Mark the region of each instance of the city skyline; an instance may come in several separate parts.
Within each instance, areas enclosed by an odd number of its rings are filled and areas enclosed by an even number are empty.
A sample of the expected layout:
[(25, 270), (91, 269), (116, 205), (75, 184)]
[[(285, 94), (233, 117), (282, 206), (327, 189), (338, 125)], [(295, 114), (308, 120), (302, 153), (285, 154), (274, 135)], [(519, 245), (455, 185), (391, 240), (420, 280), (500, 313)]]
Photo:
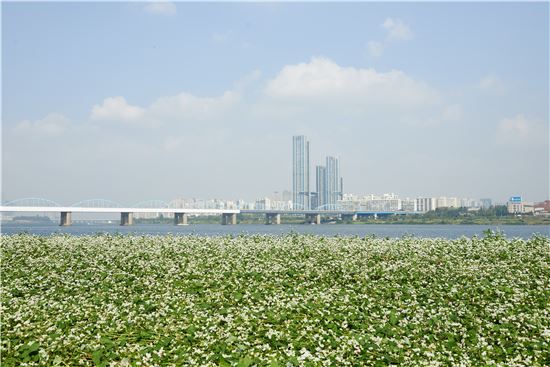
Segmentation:
[(295, 208), (303, 209), (334, 208), (343, 197), (343, 180), (340, 169), (339, 157), (331, 156), (326, 156), (324, 166), (319, 165), (315, 165), (315, 190), (312, 190), (311, 179), (310, 143), (306, 136), (302, 135), (292, 137), (293, 141), (292, 158), (293, 169), (292, 174), (292, 201)]
[[(549, 196), (548, 91), (548, 3), (238, 3), (216, 4), (182, 3), (7, 3), (2, 3), (3, 42), (2, 177), (2, 200), (39, 196), (67, 204), (92, 197), (129, 203), (158, 198), (198, 197), (239, 198), (249, 201), (289, 188), (290, 136), (305, 135), (315, 144), (309, 161), (326, 166), (326, 155), (344, 157), (337, 168), (345, 174), (345, 193), (399, 193), (400, 197), (441, 196), (489, 198), (504, 203), (510, 196), (521, 195), (528, 201), (545, 201)], [(310, 191), (317, 182), (317, 170), (312, 164)]]

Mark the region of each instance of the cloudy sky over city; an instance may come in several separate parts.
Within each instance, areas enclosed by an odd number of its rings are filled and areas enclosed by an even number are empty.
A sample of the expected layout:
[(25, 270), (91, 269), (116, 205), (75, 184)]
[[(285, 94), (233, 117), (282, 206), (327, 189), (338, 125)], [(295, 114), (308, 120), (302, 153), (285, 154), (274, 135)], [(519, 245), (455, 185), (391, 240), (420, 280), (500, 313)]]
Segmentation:
[(433, 196), (489, 197), (502, 202), (512, 195), (522, 195), (528, 200), (548, 199), (549, 175), (549, 64), (549, 3), (210, 3), (2, 3), (2, 200), (39, 196), (65, 204), (91, 198), (104, 198), (128, 204), (151, 199), (169, 200), (178, 197), (219, 198), (252, 200), (292, 187), (292, 135), (305, 134), (310, 139), (312, 169), (328, 155), (340, 156), (345, 192), (360, 194), (395, 192), (402, 197)]

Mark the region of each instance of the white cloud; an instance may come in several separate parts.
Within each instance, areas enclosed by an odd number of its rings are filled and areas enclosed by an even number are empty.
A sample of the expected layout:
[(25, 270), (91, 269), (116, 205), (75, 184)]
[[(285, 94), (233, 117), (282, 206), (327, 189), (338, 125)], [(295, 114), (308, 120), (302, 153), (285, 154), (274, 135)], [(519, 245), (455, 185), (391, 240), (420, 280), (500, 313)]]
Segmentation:
[(143, 108), (136, 106), (130, 105), (126, 102), (125, 98), (121, 96), (111, 97), (105, 99), (101, 105), (95, 105), (93, 106), (90, 118), (93, 120), (126, 121), (135, 121), (143, 118), (145, 112)]
[(152, 14), (156, 14), (160, 15), (169, 16), (176, 15), (177, 11), (176, 5), (172, 2), (166, 1), (154, 1), (156, 2), (151, 2), (147, 4), (144, 8), (145, 11)]
[(386, 18), (382, 25), (388, 32), (387, 39), (391, 41), (399, 41), (408, 40), (413, 38), (413, 33), (409, 27), (401, 20), (397, 18)]
[(374, 57), (381, 57), (389, 43), (397, 41), (404, 41), (412, 39), (414, 35), (409, 26), (404, 23), (401, 19), (395, 18), (386, 18), (381, 26), (386, 30), (386, 38), (382, 41), (374, 41), (372, 40), (367, 43), (367, 49), (370, 55)]
[(513, 145), (518, 144), (537, 145), (541, 143), (545, 143), (548, 144), (548, 125), (538, 120), (526, 118), (522, 113), (509, 118), (503, 118), (499, 123), (497, 135), (497, 141), (504, 144), (509, 144)]
[(167, 122), (185, 122), (185, 120), (205, 120), (218, 117), (223, 113), (240, 101), (240, 94), (235, 91), (227, 91), (219, 97), (199, 97), (189, 93), (184, 92), (173, 96), (168, 96), (157, 98), (149, 107), (142, 107), (128, 104), (123, 96), (111, 97), (104, 99), (103, 103), (93, 106), (90, 118), (91, 120), (116, 121), (130, 123), (137, 125), (152, 127)]
[(59, 113), (51, 113), (42, 119), (32, 121), (26, 120), (17, 123), (14, 128), (14, 133), (22, 135), (29, 135), (27, 134), (42, 136), (56, 136), (60, 135), (66, 131), (70, 124), (70, 119)]
[(206, 119), (219, 116), (230, 107), (234, 105), (240, 100), (240, 96), (237, 92), (231, 91), (226, 91), (221, 97), (200, 97), (187, 93), (181, 93), (177, 95), (158, 98), (147, 110), (147, 114), (156, 119)]
[(374, 41), (369, 41), (367, 45), (368, 50), (370, 55), (374, 57), (380, 57), (383, 53), (384, 49), (384, 45), (380, 42)]
[(477, 87), (482, 90), (488, 92), (492, 92), (497, 94), (501, 94), (506, 92), (506, 86), (504, 82), (497, 76), (493, 74), (489, 74), (481, 79), (478, 84)]
[(268, 82), (265, 91), (266, 95), (275, 98), (293, 101), (305, 100), (343, 105), (357, 104), (363, 107), (396, 106), (404, 107), (431, 104), (438, 100), (438, 95), (436, 91), (425, 83), (415, 80), (399, 70), (394, 70), (387, 72), (378, 72), (372, 68), (366, 69), (340, 66), (327, 58), (319, 57), (313, 57), (309, 63), (303, 63), (285, 66), (276, 77)]

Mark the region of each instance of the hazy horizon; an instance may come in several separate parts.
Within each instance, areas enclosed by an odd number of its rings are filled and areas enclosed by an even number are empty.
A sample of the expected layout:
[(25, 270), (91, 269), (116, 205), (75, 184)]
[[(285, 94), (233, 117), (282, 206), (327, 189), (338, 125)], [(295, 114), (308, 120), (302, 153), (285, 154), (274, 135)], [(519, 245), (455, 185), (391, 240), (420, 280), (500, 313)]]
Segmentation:
[(339, 156), (345, 193), (368, 194), (397, 193), (400, 197), (439, 196), (490, 198), (499, 203), (516, 194), (530, 201), (549, 199), (549, 3), (256, 3), (24, 3), (2, 2), (2, 200), (38, 196), (66, 204), (89, 198), (103, 198), (126, 204), (152, 199), (215, 198), (252, 200), (292, 188), (292, 135), (307, 135), (311, 145), (311, 170), (329, 155)]

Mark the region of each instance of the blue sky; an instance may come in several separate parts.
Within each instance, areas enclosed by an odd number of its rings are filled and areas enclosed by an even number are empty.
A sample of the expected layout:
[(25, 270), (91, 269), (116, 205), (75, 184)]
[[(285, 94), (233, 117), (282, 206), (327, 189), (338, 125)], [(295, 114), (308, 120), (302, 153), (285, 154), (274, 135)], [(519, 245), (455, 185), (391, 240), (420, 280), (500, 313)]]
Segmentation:
[[(340, 155), (347, 191), (358, 193), (397, 192), (403, 196), (450, 195), (503, 199), (515, 193), (538, 201), (548, 197), (548, 3), (163, 3), (58, 3), (2, 3), (3, 162), (2, 193), (5, 198), (40, 196), (63, 202), (99, 196), (123, 202), (180, 197), (216, 197), (253, 199), (290, 187), (291, 135), (308, 134), (312, 144), (313, 164), (322, 163), (326, 154)], [(120, 183), (129, 180), (134, 183), (131, 188)], [(117, 184), (100, 185), (105, 179)]]

